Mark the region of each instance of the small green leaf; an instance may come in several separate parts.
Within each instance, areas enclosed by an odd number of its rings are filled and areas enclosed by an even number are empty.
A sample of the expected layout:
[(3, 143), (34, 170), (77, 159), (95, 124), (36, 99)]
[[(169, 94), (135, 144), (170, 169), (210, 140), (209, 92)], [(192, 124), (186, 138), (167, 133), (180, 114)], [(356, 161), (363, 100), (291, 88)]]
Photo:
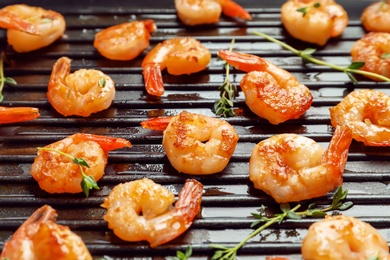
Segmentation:
[(99, 190), (100, 189), (97, 184), (93, 176), (84, 176), (81, 182), (81, 185), (82, 189), (86, 196), (87, 197), (89, 196), (89, 192), (91, 189), (95, 189)]
[(306, 215), (311, 217), (318, 218), (323, 217), (327, 214), (319, 209), (311, 209), (309, 210), (308, 210)]
[(350, 69), (357, 70), (363, 67), (365, 63), (366, 62), (353, 62), (346, 68)]
[(314, 4), (313, 7), (318, 8), (321, 6), (320, 2), (318, 2)]
[(287, 213), (286, 217), (290, 219), (292, 219), (299, 220), (303, 218), (296, 213), (291, 211)]
[(353, 83), (358, 83), (358, 82), (354, 76), (350, 73), (348, 72), (346, 72), (347, 75)]
[(74, 157), (72, 161), (76, 164), (87, 167), (87, 168), (91, 168), (90, 167), (86, 161), (82, 158), (78, 158)]
[(282, 203), (281, 205), (280, 203), (280, 208), (282, 212), (286, 213), (286, 212), (290, 211), (291, 208), (290, 207), (289, 203)]
[(15, 81), (13, 78), (9, 77), (5, 77), (5, 83), (11, 85), (17, 85), (16, 79)]
[(302, 7), (304, 8), (299, 8), (295, 10), (302, 13), (302, 17), (304, 17), (306, 15), (308, 7)]
[(308, 205), (308, 209), (312, 209), (316, 207), (316, 203), (312, 203)]
[(215, 251), (215, 252), (211, 259), (214, 260), (220, 259), (224, 252), (220, 250), (219, 250)]
[(307, 48), (305, 49), (300, 52), (302, 56), (303, 55), (307, 56), (311, 55), (316, 52), (316, 49), (312, 48)]
[(348, 209), (352, 207), (353, 206), (353, 202), (349, 201), (347, 202), (345, 202), (341, 204), (338, 208), (339, 210), (343, 211)]
[(49, 23), (53, 22), (53, 20), (49, 18), (46, 17), (42, 19), (42, 22), (45, 23)]
[(381, 55), (381, 58), (385, 59), (389, 59), (390, 57), (390, 51), (389, 53), (385, 53)]
[(105, 87), (106, 83), (106, 81), (104, 77), (103, 77), (99, 79), (99, 86), (103, 88)]
[(177, 258), (181, 259), (182, 260), (186, 259), (185, 253), (181, 252), (182, 251), (177, 251), (176, 254)]
[(189, 258), (192, 254), (192, 247), (193, 246), (189, 245), (186, 250), (185, 254), (186, 258)]

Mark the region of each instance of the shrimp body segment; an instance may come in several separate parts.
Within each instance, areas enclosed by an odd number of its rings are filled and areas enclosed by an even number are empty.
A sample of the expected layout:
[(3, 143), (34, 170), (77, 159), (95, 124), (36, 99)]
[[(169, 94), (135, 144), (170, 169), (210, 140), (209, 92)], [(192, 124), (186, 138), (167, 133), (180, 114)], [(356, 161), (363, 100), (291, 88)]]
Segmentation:
[(195, 180), (187, 180), (179, 195), (174, 207), (172, 209), (172, 204), (175, 200), (174, 195), (171, 191), (147, 178), (120, 184), (114, 187), (109, 196), (105, 198), (102, 207), (107, 209), (104, 219), (108, 222), (109, 228), (119, 237), (124, 240), (133, 242), (147, 240), (152, 248), (168, 242), (179, 236), (187, 230), (191, 225), (194, 219), (199, 212), (203, 191), (203, 185)]
[(227, 122), (223, 120), (198, 114), (194, 114), (184, 111), (172, 118), (163, 134), (163, 138), (162, 145), (171, 164), (177, 171), (189, 174), (211, 174), (221, 172), (227, 165), (234, 151), (239, 138), (234, 128)]
[(361, 21), (363, 26), (367, 31), (372, 32), (385, 32), (390, 33), (390, 2), (388, 1), (383, 1), (371, 3), (368, 7), (365, 8), (361, 16)]
[(338, 125), (346, 126), (352, 130), (352, 135), (355, 140), (363, 143), (368, 146), (390, 146), (390, 97), (382, 92), (374, 90), (356, 90), (347, 95), (340, 103), (330, 109), (330, 113), (331, 123), (334, 127)]
[[(97, 181), (103, 176), (108, 156), (109, 151), (126, 147), (131, 147), (131, 143), (125, 139), (102, 136), (98, 135), (78, 133), (44, 147), (45, 148), (53, 149), (68, 154), (77, 158), (81, 158), (85, 160), (90, 168), (83, 167), (84, 175), (91, 176)], [(79, 165), (75, 164), (71, 159), (54, 151), (40, 149), (35, 159), (30, 172), (32, 176), (38, 183), (41, 189), (49, 193), (77, 193), (82, 192), (81, 184), (82, 180), (82, 174)]]
[[(7, 26), (7, 22), (0, 22), (0, 26), (7, 29), (7, 38), (9, 45), (11, 45), (15, 51), (20, 53), (33, 51), (49, 45), (61, 37), (64, 33), (66, 26), (65, 18), (59, 13), (51, 10), (47, 10), (40, 7), (29, 6), (24, 4), (8, 5), (0, 10), (0, 14), (5, 12), (7, 18), (0, 18), (0, 20), (4, 20), (8, 19), (14, 22), (12, 26)], [(28, 26), (20, 25), (20, 20), (24, 21), (23, 22), (28, 24)], [(19, 24), (19, 26), (15, 25)]]
[(147, 54), (142, 63), (144, 80), (146, 91), (151, 95), (158, 96), (162, 96), (164, 92), (164, 87), (161, 72), (166, 68), (169, 74), (175, 75), (179, 75), (195, 73), (204, 70), (211, 60), (211, 56), (210, 51), (197, 40), (191, 37), (180, 37), (178, 38), (172, 38), (164, 41), (158, 44)]
[[(352, 57), (352, 61), (360, 62), (364, 62), (364, 66), (359, 69), (366, 71), (376, 73), (384, 76), (390, 78), (390, 59), (389, 55), (390, 51), (390, 33), (372, 32), (365, 35), (353, 45), (350, 52)], [(378, 78), (365, 75), (369, 78), (376, 81), (381, 81)]]
[(253, 149), (249, 164), (249, 174), (250, 180), (254, 183), (254, 187), (262, 190), (274, 198), (275, 201), (279, 203), (294, 202), (319, 197), (326, 194), (342, 184), (342, 176), (347, 159), (349, 146), (352, 140), (352, 135), (350, 130), (346, 127), (337, 127), (326, 151), (322, 146), (313, 140), (300, 135), (290, 134), (284, 134), (276, 135), (260, 142)]
[(80, 116), (87, 117), (94, 113), (107, 109), (111, 104), (115, 97), (115, 85), (113, 80), (109, 76), (98, 70), (90, 69), (80, 69), (70, 74), (71, 60), (66, 57), (61, 57), (53, 66), (52, 72), (49, 80), (47, 96), (49, 101), (56, 111), (65, 116), (75, 115)]
[(47, 204), (38, 209), (18, 228), (10, 239), (10, 240), (5, 243), (1, 255), (1, 259), (18, 260), (31, 260), (33, 259), (48, 260), (56, 259), (61, 260), (92, 260), (92, 257), (81, 238), (70, 230), (69, 227), (56, 224), (57, 212)]
[(0, 105), (0, 124), (12, 123), (25, 121), (37, 119), (40, 116), (38, 108), (28, 107), (1, 107)]
[(291, 119), (296, 119), (303, 115), (311, 106), (313, 99), (311, 92), (306, 86), (299, 82), (297, 78), (285, 70), (276, 66), (270, 62), (257, 56), (247, 54), (230, 52), (231, 51), (220, 50), (217, 55), (226, 61), (235, 68), (248, 72), (241, 80), (240, 86), (245, 95), (245, 101), (252, 112), (261, 117), (266, 119), (272, 124), (276, 125)]
[(304, 260), (327, 260), (340, 259), (363, 260), (371, 259), (386, 260), (390, 260), (389, 247), (387, 242), (381, 234), (374, 227), (367, 223), (350, 216), (336, 215), (338, 216), (327, 216), (323, 219), (313, 224), (309, 227), (307, 235), (303, 241), (301, 251)]
[(99, 32), (95, 35), (94, 46), (102, 56), (112, 60), (131, 60), (138, 56), (143, 50), (149, 46), (150, 33), (152, 33), (156, 28), (155, 23), (151, 20), (147, 20), (143, 21), (135, 21), (121, 24), (109, 27)]
[(175, 0), (175, 5), (177, 12), (178, 17), (184, 24), (192, 26), (196, 25), (205, 24), (218, 23), (221, 13), (221, 12), (230, 17), (236, 17), (245, 20), (251, 20), (251, 15), (242, 7), (235, 2), (231, 0)]
[(307, 42), (313, 43), (321, 46), (326, 44), (329, 39), (333, 37), (336, 37), (342, 34), (348, 24), (349, 20), (348, 15), (344, 8), (333, 0), (289, 0), (281, 6), (281, 19), (284, 26), (290, 35), (297, 39)]

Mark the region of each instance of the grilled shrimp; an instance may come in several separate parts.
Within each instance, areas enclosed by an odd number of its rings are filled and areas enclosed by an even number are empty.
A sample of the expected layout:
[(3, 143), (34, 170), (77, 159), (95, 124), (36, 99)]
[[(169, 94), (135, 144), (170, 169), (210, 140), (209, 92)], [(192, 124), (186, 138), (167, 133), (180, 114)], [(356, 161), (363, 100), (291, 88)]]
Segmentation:
[(38, 209), (18, 228), (9, 241), (6, 242), (0, 257), (1, 259), (16, 260), (32, 260), (36, 259), (43, 260), (92, 260), (92, 257), (81, 238), (70, 230), (69, 227), (56, 224), (57, 212), (47, 204)]
[[(359, 69), (366, 71), (376, 73), (384, 76), (390, 78), (390, 33), (372, 32), (365, 35), (352, 46), (351, 51), (352, 61), (357, 62), (364, 62), (364, 66)], [(381, 80), (376, 77), (369, 76), (365, 75), (375, 81)]]
[(78, 193), (83, 191), (81, 185), (83, 177), (79, 165), (75, 164), (73, 160), (58, 152), (65, 153), (74, 157), (83, 159), (90, 167), (83, 167), (85, 175), (92, 176), (96, 182), (103, 176), (108, 156), (109, 151), (126, 147), (131, 147), (131, 143), (125, 139), (102, 136), (90, 134), (77, 133), (57, 142), (48, 145), (38, 151), (38, 154), (33, 163), (30, 172), (32, 176), (38, 183), (41, 189), (49, 193)]
[(107, 109), (111, 104), (115, 97), (115, 85), (111, 77), (98, 70), (90, 69), (80, 69), (70, 74), (71, 60), (66, 57), (61, 57), (53, 66), (52, 72), (49, 80), (47, 96), (49, 101), (56, 111), (65, 116), (75, 115), (80, 116), (87, 117), (94, 113)]
[(363, 26), (367, 31), (380, 32), (385, 32), (390, 33), (390, 0), (386, 0), (384, 1), (376, 2), (372, 3), (367, 7), (364, 10), (361, 16), (361, 21)]
[(176, 75), (190, 74), (204, 70), (210, 62), (211, 58), (210, 51), (197, 40), (191, 37), (181, 37), (177, 38), (172, 38), (164, 41), (158, 44), (147, 54), (142, 63), (144, 82), (146, 90), (150, 95), (157, 96), (162, 96), (164, 92), (164, 86), (161, 71), (166, 68), (169, 74)]
[(277, 203), (294, 202), (319, 197), (324, 195), (342, 184), (342, 176), (348, 155), (348, 151), (352, 138), (351, 130), (346, 127), (340, 126), (337, 127), (326, 151), (322, 146), (311, 139), (301, 136), (293, 134), (283, 134), (277, 135), (262, 141), (256, 145), (252, 152), (249, 164), (249, 174), (250, 180), (254, 183), (254, 187), (262, 190), (274, 198)]
[(297, 119), (309, 109), (312, 103), (313, 98), (309, 89), (304, 85), (298, 81), (298, 79), (285, 70), (276, 66), (270, 62), (257, 56), (247, 54), (230, 52), (231, 51), (220, 50), (217, 55), (226, 61), (231, 65), (236, 68), (243, 71), (249, 72), (241, 79), (240, 86), (245, 95), (245, 101), (251, 111), (261, 117), (266, 119), (272, 124), (276, 125), (291, 119)]
[(389, 247), (387, 242), (381, 234), (374, 227), (367, 223), (350, 216), (336, 215), (338, 216), (329, 216), (315, 223), (310, 226), (307, 235), (303, 241), (301, 251), (304, 260), (332, 260), (339, 259), (362, 260), (372, 259), (385, 260), (390, 260)]
[(119, 237), (124, 240), (133, 242), (147, 240), (152, 248), (168, 242), (179, 236), (187, 230), (191, 225), (195, 216), (199, 213), (203, 190), (203, 185), (195, 180), (187, 180), (183, 188), (178, 196), (178, 199), (173, 208), (174, 194), (164, 187), (155, 183), (149, 179), (145, 178), (138, 180), (120, 184), (114, 187), (109, 196), (105, 198), (102, 207), (107, 209), (104, 219), (108, 222), (108, 227)]
[(231, 0), (175, 0), (175, 5), (179, 19), (185, 24), (191, 26), (203, 24), (218, 23), (222, 11), (226, 16), (235, 17), (245, 20), (250, 20), (251, 16), (245, 9), (233, 1)]
[(362, 142), (368, 146), (390, 146), (390, 97), (384, 93), (376, 90), (356, 90), (347, 95), (340, 103), (330, 109), (330, 113), (331, 123), (334, 127), (338, 125), (346, 126), (351, 129), (353, 138), (357, 141)]
[(38, 108), (28, 107), (1, 107), (0, 105), (0, 124), (12, 123), (25, 121), (37, 119), (40, 116)]
[(145, 20), (143, 21), (136, 21), (124, 23), (106, 28), (95, 35), (94, 46), (102, 56), (112, 60), (131, 60), (138, 56), (143, 50), (149, 46), (150, 33), (151, 33), (157, 29), (153, 20)]
[(333, 37), (336, 37), (342, 34), (348, 24), (349, 20), (348, 15), (344, 8), (333, 0), (288, 0), (281, 8), (281, 20), (288, 33), (297, 39), (307, 42), (316, 44), (321, 46), (326, 44), (329, 39)]
[(59, 13), (51, 10), (47, 10), (40, 7), (29, 6), (24, 4), (16, 4), (14, 5), (10, 5), (5, 7), (0, 10), (0, 27), (7, 29), (7, 37), (8, 43), (12, 46), (14, 50), (21, 53), (36, 50), (51, 44), (63, 35), (66, 27), (66, 23), (64, 17)]

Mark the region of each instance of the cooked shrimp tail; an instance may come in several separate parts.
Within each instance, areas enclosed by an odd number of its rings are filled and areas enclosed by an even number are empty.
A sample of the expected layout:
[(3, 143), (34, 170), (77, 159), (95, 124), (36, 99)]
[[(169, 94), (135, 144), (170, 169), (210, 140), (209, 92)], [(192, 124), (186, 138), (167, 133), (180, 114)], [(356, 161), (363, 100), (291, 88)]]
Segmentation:
[(40, 116), (38, 108), (28, 107), (0, 107), (0, 124), (11, 123), (33, 120), (39, 117)]
[(1, 10), (0, 8), (0, 28), (16, 30), (34, 35), (39, 35), (40, 33), (39, 29), (34, 24), (23, 21), (22, 19), (15, 15), (11, 12), (7, 10)]
[(218, 0), (218, 1), (222, 8), (222, 12), (226, 15), (230, 17), (236, 17), (245, 20), (251, 20), (252, 18), (248, 11), (246, 10), (241, 6), (235, 2), (231, 0)]
[(81, 133), (78, 133), (73, 136), (74, 140), (74, 142), (78, 143), (82, 141), (92, 141), (98, 143), (103, 150), (107, 153), (112, 150), (118, 149), (126, 147), (130, 147), (132, 146), (130, 142), (128, 140), (120, 138), (110, 137), (98, 135)]
[(144, 66), (143, 71), (144, 82), (146, 91), (151, 95), (156, 96), (162, 96), (164, 93), (164, 85), (161, 72), (160, 66), (157, 64), (149, 64)]
[(141, 122), (141, 126), (146, 129), (154, 130), (158, 130), (162, 131), (166, 129), (170, 122), (172, 118), (172, 116), (170, 116), (166, 117), (152, 118)]
[(218, 56), (237, 69), (247, 72), (256, 71), (261, 71), (265, 70), (267, 66), (267, 62), (263, 59), (257, 56), (243, 53), (239, 53), (226, 50), (219, 50), (218, 52)]

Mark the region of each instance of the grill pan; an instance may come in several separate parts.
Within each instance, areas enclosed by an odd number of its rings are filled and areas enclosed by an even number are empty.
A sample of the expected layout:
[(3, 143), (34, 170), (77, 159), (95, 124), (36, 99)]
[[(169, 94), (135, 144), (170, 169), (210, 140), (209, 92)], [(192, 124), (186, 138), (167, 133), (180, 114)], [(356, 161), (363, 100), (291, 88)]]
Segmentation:
[[(177, 250), (185, 251), (189, 243), (193, 249), (192, 259), (206, 259), (214, 254), (208, 244), (215, 243), (233, 247), (251, 233), (250, 224), (255, 220), (250, 216), (263, 204), (272, 212), (277, 212), (278, 206), (269, 196), (253, 187), (248, 178), (248, 163), (252, 148), (260, 141), (279, 133), (295, 133), (309, 137), (327, 147), (333, 132), (329, 117), (329, 107), (333, 106), (354, 89), (378, 89), (390, 94), (390, 84), (372, 82), (359, 77), (359, 84), (352, 84), (346, 74), (324, 67), (304, 63), (290, 52), (251, 33), (256, 30), (266, 33), (299, 49), (310, 47), (318, 48), (315, 56), (340, 66), (348, 66), (351, 62), (349, 51), (353, 43), (365, 34), (359, 20), (361, 12), (372, 1), (338, 1), (349, 12), (350, 22), (342, 37), (330, 40), (323, 49), (292, 39), (283, 28), (280, 21), (280, 7), (284, 1), (238, 1), (253, 15), (253, 20), (245, 23), (222, 17), (218, 24), (189, 28), (180, 23), (176, 16), (173, 1), (82, 1), (68, 1), (31, 0), (22, 2), (55, 10), (64, 15), (67, 22), (65, 36), (50, 46), (27, 54), (18, 54), (7, 45), (4, 31), (0, 31), (0, 43), (10, 63), (5, 69), (5, 75), (14, 78), (18, 83), (15, 87), (5, 86), (3, 106), (31, 106), (40, 108), (41, 117), (33, 121), (0, 126), (0, 247), (34, 210), (47, 203), (58, 211), (58, 223), (68, 226), (82, 237), (91, 253), (97, 259), (104, 256), (115, 259), (161, 259), (175, 255)], [(225, 119), (234, 126), (240, 137), (236, 150), (227, 168), (221, 173), (209, 176), (191, 176), (177, 173), (170, 165), (161, 146), (162, 132), (141, 129), (140, 122), (152, 117), (177, 114), (184, 110), (213, 116), (213, 104), (219, 97), (218, 87), (224, 80), (223, 63), (216, 58), (218, 49), (229, 49), (232, 38), (236, 39), (233, 50), (259, 55), (288, 70), (309, 87), (314, 97), (313, 105), (302, 118), (274, 126), (253, 114), (245, 105), (243, 93), (235, 100), (236, 117)], [(115, 236), (102, 218), (106, 210), (99, 206), (115, 184), (143, 178), (147, 177), (167, 187), (177, 195), (187, 178), (195, 178), (205, 185), (201, 212), (188, 231), (175, 240), (152, 250), (146, 242), (132, 243), (123, 241)], [(200, 40), (212, 52), (212, 60), (207, 70), (188, 76), (172, 76), (163, 71), (166, 92), (161, 99), (150, 99), (144, 90), (140, 65), (146, 52), (134, 60), (123, 62), (107, 60), (99, 55), (92, 45), (95, 33), (103, 28), (133, 19), (154, 19), (159, 29), (151, 36), (151, 46), (173, 36), (192, 36)], [(37, 152), (36, 147), (43, 146), (78, 132), (91, 133), (126, 138), (133, 143), (134, 147), (110, 152), (105, 175), (99, 182), (101, 189), (92, 191), (88, 199), (82, 194), (51, 195), (41, 190), (28, 172)], [(354, 216), (373, 225), (390, 242), (390, 193), (389, 148), (367, 147), (354, 141), (351, 145), (344, 175), (344, 188), (349, 190), (348, 198), (355, 206), (342, 214)], [(61, 56), (72, 58), (72, 70), (83, 68), (98, 68), (114, 79), (117, 89), (116, 97), (110, 108), (86, 118), (61, 116), (49, 104), (46, 97), (47, 85), (52, 65)], [(302, 220), (290, 220), (272, 226), (249, 241), (238, 253), (240, 259), (263, 259), (267, 256), (282, 256), (300, 260), (300, 246), (308, 228), (316, 219), (306, 218)], [(232, 69), (231, 80), (238, 86), (244, 73)], [(333, 192), (310, 202), (329, 205)], [(1, 0), (0, 8), (18, 1)]]

